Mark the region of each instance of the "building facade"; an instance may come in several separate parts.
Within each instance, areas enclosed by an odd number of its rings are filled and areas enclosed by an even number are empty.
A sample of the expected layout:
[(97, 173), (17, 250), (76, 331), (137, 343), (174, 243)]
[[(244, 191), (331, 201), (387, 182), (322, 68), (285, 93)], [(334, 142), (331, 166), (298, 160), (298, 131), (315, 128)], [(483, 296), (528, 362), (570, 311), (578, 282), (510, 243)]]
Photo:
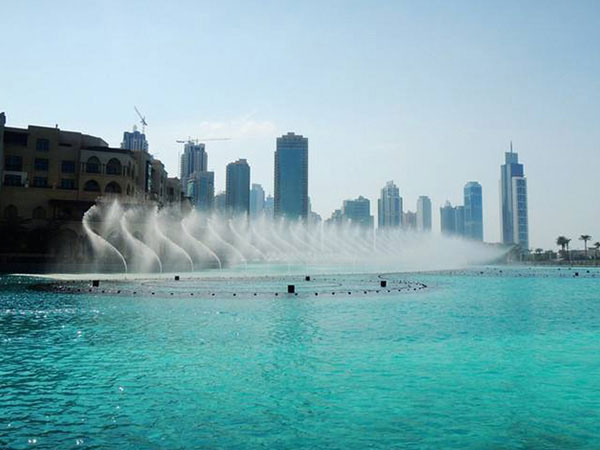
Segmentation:
[(447, 200), (443, 207), (440, 208), (440, 228), (442, 234), (448, 236), (452, 236), (456, 234), (456, 209)]
[(464, 234), (467, 238), (480, 241), (483, 241), (483, 222), (482, 199), (482, 187), (477, 181), (467, 182), (464, 188), (464, 226), (465, 230)]
[(505, 163), (501, 167), (500, 189), (501, 205), (501, 212), (500, 210), (502, 242), (505, 244), (515, 244), (520, 245), (523, 250), (529, 249), (528, 214), (527, 189), (527, 181), (524, 175), (523, 165), (519, 163), (518, 154), (513, 151), (511, 142), (510, 151), (505, 153)]
[(226, 168), (226, 207), (228, 212), (234, 214), (248, 214), (250, 206), (250, 167), (245, 159), (240, 159), (236, 161), (228, 164)]
[(380, 197), (378, 200), (378, 228), (400, 227), (402, 225), (403, 213), (403, 206), (402, 199), (400, 196), (398, 187), (394, 183), (393, 181), (388, 181), (385, 186), (381, 191)]
[(370, 201), (362, 196), (360, 196), (356, 199), (352, 200), (345, 200), (343, 203), (342, 212), (343, 220), (365, 227), (373, 228), (373, 217), (370, 213)]
[(290, 132), (276, 139), (274, 185), (275, 189), (274, 202), (274, 215), (283, 216), (289, 219), (306, 219), (309, 211), (308, 202), (308, 139)]
[[(115, 198), (125, 205), (140, 205), (147, 201), (146, 193), (138, 187), (138, 179), (141, 172), (137, 155), (149, 153), (119, 148), (112, 148), (101, 138), (50, 127), (31, 126), (24, 128), (0, 126), (0, 168), (0, 229), (0, 264), (7, 264), (11, 255), (20, 254), (20, 260), (38, 263), (64, 253), (67, 263), (74, 264), (82, 259), (87, 245), (81, 225), (82, 217), (99, 199), (110, 200)], [(155, 160), (157, 196), (167, 192), (167, 180), (160, 172), (165, 168)]]
[(180, 178), (184, 192), (187, 192), (187, 185), (189, 177), (195, 172), (203, 172), (208, 170), (208, 156), (205, 150), (205, 145), (202, 143), (198, 143), (190, 140), (184, 144), (184, 151), (181, 156), (180, 165)]
[(416, 212), (408, 211), (407, 211), (403, 213), (402, 226), (405, 230), (409, 230), (413, 231), (417, 229), (417, 216)]
[(136, 126), (134, 125), (132, 132), (125, 131), (123, 135), (123, 140), (121, 144), (121, 148), (134, 151), (139, 151), (148, 152), (149, 148), (148, 142), (146, 138), (145, 134), (138, 131)]
[(420, 231), (431, 231), (432, 227), (432, 211), (431, 200), (426, 196), (420, 196), (417, 201), (417, 229)]
[(250, 191), (250, 217), (256, 217), (263, 214), (265, 206), (265, 194), (264, 190), (260, 184), (252, 184), (252, 187)]
[(201, 172), (194, 172), (188, 177), (187, 190), (186, 194), (192, 205), (194, 207), (198, 210), (207, 212), (213, 209), (214, 205), (214, 172), (208, 171), (203, 171)]

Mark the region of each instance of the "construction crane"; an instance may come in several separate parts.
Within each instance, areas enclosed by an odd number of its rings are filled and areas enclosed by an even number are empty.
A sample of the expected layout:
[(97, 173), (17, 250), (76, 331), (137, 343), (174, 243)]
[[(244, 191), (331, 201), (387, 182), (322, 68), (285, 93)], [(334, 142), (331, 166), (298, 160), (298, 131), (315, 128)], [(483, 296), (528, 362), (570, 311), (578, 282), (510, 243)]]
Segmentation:
[(140, 118), (140, 122), (142, 126), (142, 133), (145, 134), (145, 128), (147, 125), (147, 123), (145, 119), (145, 116), (142, 116), (142, 115), (136, 106), (134, 106), (135, 111), (139, 117)]

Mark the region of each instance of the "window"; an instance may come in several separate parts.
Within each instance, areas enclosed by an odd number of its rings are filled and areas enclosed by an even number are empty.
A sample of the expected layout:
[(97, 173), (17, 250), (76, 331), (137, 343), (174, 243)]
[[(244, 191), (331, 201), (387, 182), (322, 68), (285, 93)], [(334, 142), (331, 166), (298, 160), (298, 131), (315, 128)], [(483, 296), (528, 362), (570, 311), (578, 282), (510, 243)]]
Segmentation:
[(49, 164), (49, 160), (48, 159), (36, 158), (35, 161), (35, 170), (40, 171), (48, 171)]
[(22, 186), (21, 176), (20, 175), (6, 174), (4, 176), (4, 185), (9, 186)]
[(37, 176), (33, 178), (33, 186), (36, 187), (48, 187), (48, 178), (46, 177), (37, 177)]
[(5, 131), (4, 139), (4, 143), (13, 145), (18, 146), (27, 146), (28, 140), (28, 133), (22, 133), (10, 131)]
[(60, 185), (61, 189), (65, 189), (72, 190), (76, 189), (75, 182), (75, 180), (73, 179), (61, 179), (61, 183)]
[(87, 162), (86, 165), (86, 172), (89, 173), (100, 173), (100, 162), (98, 158), (96, 157), (90, 157)]
[(107, 184), (105, 188), (105, 193), (111, 193), (120, 194), (121, 192), (121, 188), (119, 184), (115, 182), (111, 182)]
[(121, 175), (122, 170), (121, 168), (121, 164), (119, 160), (115, 158), (113, 158), (107, 163), (106, 168), (106, 172), (107, 174), (116, 175)]
[(84, 191), (93, 192), (100, 192), (100, 185), (94, 180), (90, 180), (86, 182), (84, 186)]
[(7, 155), (5, 158), (5, 165), (4, 169), (7, 171), (22, 171), (22, 158), (21, 156), (13, 155)]
[(36, 144), (36, 150), (39, 151), (44, 152), (48, 152), (50, 148), (50, 143), (48, 139), (37, 139)]
[(64, 173), (74, 173), (75, 171), (75, 161), (73, 161), (63, 160), (61, 164), (61, 171)]

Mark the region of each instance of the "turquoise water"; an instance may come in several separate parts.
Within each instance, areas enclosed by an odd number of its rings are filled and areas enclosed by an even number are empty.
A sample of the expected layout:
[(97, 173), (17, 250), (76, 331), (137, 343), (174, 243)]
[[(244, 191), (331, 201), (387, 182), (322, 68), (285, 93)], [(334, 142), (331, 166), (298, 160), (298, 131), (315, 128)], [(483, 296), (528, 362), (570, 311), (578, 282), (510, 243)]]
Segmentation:
[[(434, 448), (600, 448), (600, 271), (579, 269), (579, 278), (564, 269), (485, 269), (445, 274), (386, 275), (391, 292), (378, 288), (375, 275), (317, 275), (309, 283), (290, 277), (207, 280), (102, 282), (101, 288), (88, 292), (88, 284), (73, 284), (69, 289), (81, 288), (85, 293), (31, 291), (26, 287), (36, 280), (20, 277), (3, 277), (0, 293), (0, 448), (70, 448), (75, 446), (105, 448)], [(405, 279), (423, 282), (427, 289), (396, 289)], [(289, 280), (298, 284), (299, 296), (283, 294)]]

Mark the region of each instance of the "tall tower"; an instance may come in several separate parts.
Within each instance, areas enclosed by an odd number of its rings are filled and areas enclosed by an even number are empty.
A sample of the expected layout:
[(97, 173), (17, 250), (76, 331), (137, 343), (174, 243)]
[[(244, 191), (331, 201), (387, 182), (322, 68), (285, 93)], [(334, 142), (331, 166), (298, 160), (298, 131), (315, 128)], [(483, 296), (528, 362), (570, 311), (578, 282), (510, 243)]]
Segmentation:
[(241, 159), (228, 164), (226, 170), (226, 207), (229, 212), (235, 214), (248, 214), (250, 203), (250, 167), (245, 159)]
[(399, 189), (392, 181), (388, 181), (384, 187), (381, 190), (380, 198), (378, 200), (378, 228), (395, 227), (400, 227), (402, 224), (403, 204), (402, 199), (399, 194)]
[(360, 195), (357, 199), (343, 201), (342, 213), (344, 219), (349, 221), (354, 224), (369, 228), (373, 228), (373, 216), (370, 215), (370, 201)]
[(265, 194), (264, 190), (260, 184), (252, 184), (252, 187), (250, 191), (250, 216), (254, 217), (258, 216), (262, 214), (265, 206)]
[(278, 216), (284, 216), (291, 219), (306, 219), (308, 215), (308, 138), (290, 132), (278, 138), (276, 142), (274, 184), (275, 189), (274, 198), (274, 214)]
[(184, 152), (181, 156), (180, 177), (184, 192), (187, 192), (187, 184), (190, 177), (194, 172), (202, 172), (207, 171), (207, 154), (205, 150), (205, 145), (202, 143), (197, 143), (193, 141), (188, 141), (184, 146)]
[(203, 171), (199, 172), (194, 172), (188, 177), (186, 194), (190, 198), (192, 203), (198, 210), (209, 211), (213, 209), (214, 203), (214, 172), (210, 171)]
[(456, 235), (456, 208), (452, 207), (451, 203), (447, 200), (443, 207), (440, 207), (440, 225), (441, 233), (445, 235)]
[(527, 191), (527, 181), (524, 175), (523, 165), (518, 162), (518, 154), (512, 150), (512, 141), (510, 147), (510, 151), (505, 153), (505, 163), (501, 167), (500, 191), (501, 201), (501, 209), (500, 214), (501, 222), (502, 242), (505, 244), (519, 244), (523, 250), (529, 249), (528, 216)]
[(432, 213), (431, 200), (426, 196), (419, 196), (417, 203), (417, 229), (420, 231), (431, 231), (432, 225)]
[(139, 151), (148, 152), (149, 147), (146, 138), (145, 134), (138, 131), (136, 126), (134, 124), (132, 132), (125, 131), (123, 135), (123, 140), (121, 144), (121, 148), (130, 150), (135, 151)]
[(482, 187), (477, 181), (467, 182), (464, 188), (464, 213), (465, 237), (476, 240), (483, 241), (483, 226), (482, 203)]

